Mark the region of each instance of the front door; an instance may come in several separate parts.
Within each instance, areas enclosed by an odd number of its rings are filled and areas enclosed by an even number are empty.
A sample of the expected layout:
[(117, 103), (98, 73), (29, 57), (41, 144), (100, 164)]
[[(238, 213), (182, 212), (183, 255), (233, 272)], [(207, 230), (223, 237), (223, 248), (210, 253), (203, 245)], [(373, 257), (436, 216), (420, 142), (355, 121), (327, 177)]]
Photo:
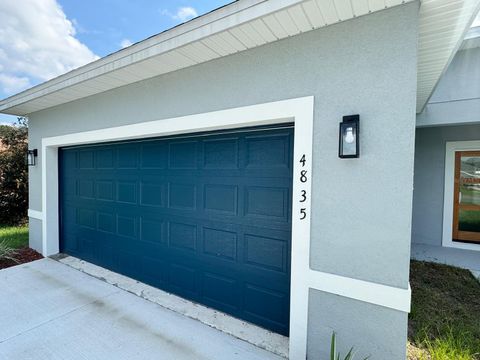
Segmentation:
[(454, 197), (453, 241), (468, 242), (480, 243), (480, 151), (457, 151), (455, 154), (455, 174)]

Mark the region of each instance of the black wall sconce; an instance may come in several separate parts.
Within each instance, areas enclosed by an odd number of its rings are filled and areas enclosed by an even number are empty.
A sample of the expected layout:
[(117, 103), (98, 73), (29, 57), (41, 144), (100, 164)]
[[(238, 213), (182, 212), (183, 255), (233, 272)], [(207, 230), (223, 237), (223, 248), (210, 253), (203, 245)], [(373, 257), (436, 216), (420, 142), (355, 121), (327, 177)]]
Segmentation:
[(28, 166), (35, 166), (36, 164), (36, 159), (38, 155), (38, 150), (36, 149), (32, 149), (34, 150), (28, 150), (27, 153), (26, 158), (26, 162)]
[(360, 153), (359, 150), (359, 115), (350, 115), (348, 116), (344, 116), (339, 128), (339, 158), (359, 158)]

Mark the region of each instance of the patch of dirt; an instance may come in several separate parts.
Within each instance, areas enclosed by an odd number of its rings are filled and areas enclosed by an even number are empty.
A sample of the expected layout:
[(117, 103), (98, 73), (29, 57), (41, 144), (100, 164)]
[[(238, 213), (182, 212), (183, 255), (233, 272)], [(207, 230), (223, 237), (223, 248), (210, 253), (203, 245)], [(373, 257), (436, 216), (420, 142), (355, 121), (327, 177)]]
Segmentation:
[(30, 248), (21, 248), (16, 250), (16, 254), (14, 256), (16, 261), (9, 259), (0, 259), (0, 270), (3, 269), (21, 264), (30, 262), (36, 260), (42, 259), (43, 257), (41, 254)]
[(408, 342), (407, 347), (407, 359), (410, 360), (430, 360), (431, 358), (427, 351), (418, 347), (412, 343)]
[(440, 355), (430, 356), (428, 351), (422, 345), (428, 342), (435, 348), (442, 349), (442, 353), (456, 354), (462, 352), (474, 354), (471, 358), (480, 360), (480, 303), (480, 285), (468, 270), (458, 268), (445, 265), (418, 261), (411, 261), (410, 282), (412, 290), (412, 307), (409, 316), (409, 329), (408, 336), (410, 342), (408, 348), (409, 360), (450, 359), (456, 359), (455, 355), (444, 357)]

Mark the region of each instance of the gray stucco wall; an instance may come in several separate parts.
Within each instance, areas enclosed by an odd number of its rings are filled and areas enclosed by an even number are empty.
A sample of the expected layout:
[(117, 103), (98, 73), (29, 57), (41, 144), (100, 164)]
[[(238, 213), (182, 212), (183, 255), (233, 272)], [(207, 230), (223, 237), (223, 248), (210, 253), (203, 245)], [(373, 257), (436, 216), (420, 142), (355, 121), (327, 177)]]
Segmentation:
[[(438, 262), (473, 270), (480, 270), (480, 251), (450, 248), (442, 246), (444, 196), (445, 159), (446, 141), (459, 141), (480, 140), (480, 124), (475, 125), (451, 126), (417, 128), (416, 133), (416, 142), (415, 163), (412, 230), (412, 258), (419, 260)], [(477, 113), (478, 120), (480, 120), (480, 113)]]
[[(30, 146), (40, 148), (41, 138), (50, 136), (247, 105), (304, 96), (315, 95), (314, 153), (313, 181), (312, 268), (324, 271), (406, 288), (408, 283), (408, 269), (414, 140), (416, 69), (416, 31), (418, 4), (414, 3), (377, 13), (221, 59), (127, 86), (30, 115)], [(338, 125), (343, 115), (361, 114), (361, 158), (357, 160), (339, 160), (338, 155)], [(30, 208), (41, 211), (41, 179), (40, 166), (30, 172)]]
[[(443, 220), (444, 184), (445, 170), (445, 153), (447, 141), (457, 141), (480, 140), (480, 125), (466, 125), (464, 126), (448, 126), (416, 129), (416, 138), (415, 166), (414, 185), (413, 208), (412, 241), (414, 243), (441, 246), (442, 242)], [(480, 113), (477, 116), (480, 122)]]
[(458, 52), (455, 56), (452, 62), (438, 84), (429, 102), (422, 113), (417, 116), (417, 126), (456, 125), (471, 123), (480, 122), (480, 48), (470, 48)]
[[(210, 111), (311, 95), (315, 95), (311, 257), (310, 262), (313, 269), (404, 288), (408, 288), (415, 123), (416, 55), (418, 1), (270, 44), (258, 48), (137, 83), (30, 115), (30, 147), (40, 148), (41, 138), (57, 135)], [(365, 305), (349, 300), (339, 301), (337, 311), (358, 312), (356, 319), (365, 347), (374, 342), (385, 343), (385, 347), (372, 348), (372, 359), (405, 358), (403, 336), (387, 341), (394, 328), (405, 331), (406, 316), (391, 315), (392, 309), (379, 312), (376, 322), (383, 325), (383, 337), (377, 332), (361, 332), (361, 326), (368, 327), (373, 310), (364, 311)], [(343, 115), (361, 114), (361, 159), (341, 161), (338, 157), (338, 125)], [(341, 324), (322, 310), (321, 315), (311, 319), (309, 327), (312, 333), (323, 335), (322, 347), (326, 346), (326, 327), (348, 326), (348, 318)], [(40, 166), (30, 172), (30, 208), (41, 211), (41, 179)], [(316, 338), (310, 338), (309, 358), (317, 358), (324, 348), (320, 349)], [(323, 298), (313, 295), (311, 308), (314, 312), (323, 306)], [(389, 345), (398, 340), (400, 345)]]
[[(336, 331), (337, 345), (344, 357), (352, 346), (357, 354), (355, 358), (362, 359), (369, 355), (371, 360), (397, 359), (402, 360), (406, 358), (407, 327), (407, 313), (397, 311), (315, 290), (311, 290), (309, 300), (310, 304), (308, 342), (308, 349), (309, 359), (329, 359), (330, 342), (333, 331)], [(369, 343), (363, 340), (369, 338)]]
[(41, 253), (42, 251), (42, 221), (37, 219), (31, 218), (29, 220), (29, 246), (37, 251)]

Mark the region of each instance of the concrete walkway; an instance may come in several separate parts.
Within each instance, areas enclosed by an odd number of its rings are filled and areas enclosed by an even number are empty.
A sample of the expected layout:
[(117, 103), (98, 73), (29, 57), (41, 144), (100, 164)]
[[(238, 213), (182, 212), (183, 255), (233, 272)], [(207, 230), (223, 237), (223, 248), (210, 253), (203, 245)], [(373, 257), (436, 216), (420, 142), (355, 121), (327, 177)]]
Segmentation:
[(0, 271), (0, 359), (42, 360), (46, 359), (91, 360), (182, 359), (283, 359), (273, 354), (230, 336), (192, 319), (180, 315), (51, 259), (44, 259)]

